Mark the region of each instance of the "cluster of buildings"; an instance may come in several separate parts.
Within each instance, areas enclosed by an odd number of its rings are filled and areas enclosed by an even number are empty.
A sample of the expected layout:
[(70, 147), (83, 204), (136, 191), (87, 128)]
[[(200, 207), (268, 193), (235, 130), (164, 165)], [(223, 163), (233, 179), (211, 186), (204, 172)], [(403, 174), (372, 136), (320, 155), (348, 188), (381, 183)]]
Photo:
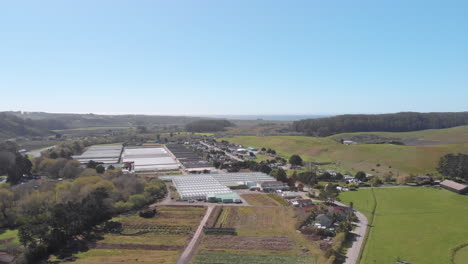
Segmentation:
[(162, 176), (161, 179), (165, 181), (171, 181), (179, 194), (182, 200), (202, 200), (212, 202), (235, 202), (240, 199), (233, 190), (241, 188), (244, 189), (256, 190), (268, 192), (280, 190), (286, 190), (289, 188), (284, 183), (275, 181), (271, 176), (260, 172), (249, 172), (245, 173), (217, 173), (197, 175), (195, 176), (190, 175)]
[(126, 146), (120, 145), (100, 146), (98, 145), (89, 147), (85, 152), (80, 155), (71, 156), (78, 161), (84, 166), (91, 161), (98, 163), (105, 167), (112, 166), (116, 168), (125, 168), (125, 172), (138, 172), (145, 173), (158, 172), (184, 171), (188, 173), (197, 172), (209, 172), (215, 169), (211, 163), (202, 159), (195, 153), (181, 144), (170, 144), (166, 145), (153, 144), (145, 146)]

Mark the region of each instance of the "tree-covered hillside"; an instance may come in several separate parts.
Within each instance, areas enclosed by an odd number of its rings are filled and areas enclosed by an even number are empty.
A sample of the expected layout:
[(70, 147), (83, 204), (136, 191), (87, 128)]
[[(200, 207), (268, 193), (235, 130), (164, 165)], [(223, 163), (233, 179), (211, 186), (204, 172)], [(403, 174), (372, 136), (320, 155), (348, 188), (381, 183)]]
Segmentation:
[(234, 126), (236, 125), (227, 120), (199, 120), (190, 123), (186, 125), (186, 130), (189, 132), (212, 132), (221, 131), (225, 130), (225, 128)]
[(404, 112), (400, 113), (373, 115), (342, 115), (333, 117), (316, 119), (309, 119), (297, 121), (292, 124), (295, 131), (304, 133), (310, 136), (327, 136), (340, 133), (359, 132), (400, 132), (415, 131), (429, 129), (437, 129), (448, 128), (457, 126), (468, 125), (468, 112), (426, 113)]
[(12, 115), (4, 113), (0, 113), (0, 138), (5, 138), (21, 136), (41, 136), (53, 134), (48, 131), (47, 127), (53, 127), (58, 124), (52, 120), (38, 120), (22, 119)]

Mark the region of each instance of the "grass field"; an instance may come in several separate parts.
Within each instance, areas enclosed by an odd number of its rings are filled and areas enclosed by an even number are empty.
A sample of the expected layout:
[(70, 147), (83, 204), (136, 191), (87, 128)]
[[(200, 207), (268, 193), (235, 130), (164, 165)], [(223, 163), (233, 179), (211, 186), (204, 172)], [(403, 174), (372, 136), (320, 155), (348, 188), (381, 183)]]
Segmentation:
[(293, 154), (299, 154), (306, 161), (329, 162), (333, 163), (323, 168), (330, 168), (353, 174), (360, 170), (380, 176), (391, 174), (395, 175), (404, 174), (412, 174), (435, 173), (440, 157), (449, 153), (468, 153), (468, 126), (454, 128), (439, 130), (431, 130), (403, 133), (384, 133), (388, 136), (399, 137), (411, 137), (427, 141), (431, 140), (442, 144), (436, 145), (411, 145), (369, 144), (345, 145), (341, 144), (336, 140), (343, 135), (322, 138), (298, 136), (269, 136), (265, 137), (241, 136), (219, 139), (246, 146), (251, 146), (259, 148), (263, 147), (275, 149), (280, 155), (287, 159)]
[(4, 231), (0, 233), (0, 248), (5, 248), (13, 246), (19, 246), (20, 244), (18, 237), (18, 230), (4, 230)]
[(167, 206), (157, 207), (157, 215), (152, 218), (142, 218), (136, 215), (124, 216), (112, 219), (123, 224), (124, 229), (121, 234), (105, 234), (103, 239), (98, 241), (94, 247), (89, 251), (77, 254), (78, 259), (75, 263), (175, 263), (178, 257), (181, 253), (190, 236), (194, 231), (198, 225), (205, 211), (205, 208), (199, 207)]
[(457, 251), (454, 257), (454, 264), (461, 264), (468, 263), (468, 245), (464, 247)]
[[(457, 246), (468, 242), (468, 230), (465, 225), (468, 221), (468, 196), (463, 196), (444, 190), (422, 187), (415, 188), (390, 188), (372, 189), (375, 195), (376, 207), (375, 216), (362, 259), (361, 264), (382, 263), (394, 263), (397, 257), (412, 263), (438, 264), (443, 263), (450, 263), (451, 251)], [(352, 201), (356, 209), (363, 212), (370, 220), (374, 200), (371, 189), (363, 189), (356, 192), (346, 192), (339, 195), (342, 201), (347, 204)], [(467, 253), (463, 250), (458, 257), (459, 263), (468, 263), (468, 259), (464, 259)]]
[(271, 197), (266, 194), (252, 193), (248, 193), (250, 194), (241, 194), (241, 197), (245, 199), (250, 205), (257, 206), (280, 206), (281, 204), (277, 201)]
[[(230, 207), (229, 217), (234, 218), (229, 221), (229, 227), (235, 228), (237, 232), (237, 236), (222, 235), (204, 235), (196, 255), (192, 260), (192, 264), (237, 263), (288, 263), (295, 264), (306, 263), (315, 264), (317, 260), (317, 256), (323, 254), (316, 244), (307, 240), (303, 235), (296, 232), (295, 228), (295, 224), (298, 220), (295, 216), (294, 209), (290, 207), (272, 207), (268, 208), (260, 207)], [(222, 223), (223, 213), (218, 221)]]

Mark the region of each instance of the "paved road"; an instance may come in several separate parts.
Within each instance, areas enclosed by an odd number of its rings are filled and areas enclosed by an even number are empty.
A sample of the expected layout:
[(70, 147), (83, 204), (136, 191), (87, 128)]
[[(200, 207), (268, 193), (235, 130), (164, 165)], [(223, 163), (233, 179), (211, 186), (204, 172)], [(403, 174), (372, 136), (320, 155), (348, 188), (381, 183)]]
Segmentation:
[(55, 148), (55, 146), (50, 146), (52, 147), (48, 147), (33, 151), (28, 152), (25, 154), (30, 155), (31, 155), (36, 158), (36, 157), (40, 157), (41, 156), (41, 152), (44, 151)]
[[(368, 227), (368, 221), (365, 215), (358, 211), (355, 211), (356, 216), (358, 217), (359, 221), (359, 222), (355, 224), (357, 225), (356, 229), (351, 232), (355, 235), (355, 240), (352, 245), (348, 250), (346, 255), (346, 259), (344, 263), (345, 264), (357, 264), (360, 251), (364, 244), (365, 235)], [(343, 206), (347, 206), (343, 204), (338, 202), (334, 202), (337, 204)]]
[(200, 143), (208, 147), (218, 151), (222, 151), (228, 156), (233, 159), (241, 162), (244, 161), (244, 160), (226, 151), (224, 151), (214, 146), (208, 144), (201, 141), (200, 142)]
[(186, 247), (181, 255), (177, 261), (176, 264), (184, 264), (189, 263), (190, 260), (194, 253), (194, 252), (200, 241), (200, 237), (203, 231), (203, 227), (204, 227), (215, 206), (213, 205), (209, 205), (206, 212), (195, 233), (192, 239)]

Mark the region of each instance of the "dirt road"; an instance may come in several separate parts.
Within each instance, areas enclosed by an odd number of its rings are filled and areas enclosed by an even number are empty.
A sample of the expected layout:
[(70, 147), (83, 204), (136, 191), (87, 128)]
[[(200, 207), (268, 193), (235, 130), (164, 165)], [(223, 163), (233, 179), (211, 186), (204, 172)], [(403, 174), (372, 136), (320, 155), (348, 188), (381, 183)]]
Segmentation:
[(200, 241), (200, 237), (203, 231), (203, 228), (205, 225), (215, 206), (213, 205), (209, 205), (206, 212), (195, 233), (191, 240), (177, 261), (176, 264), (184, 264), (188, 263), (193, 255), (194, 252)]

